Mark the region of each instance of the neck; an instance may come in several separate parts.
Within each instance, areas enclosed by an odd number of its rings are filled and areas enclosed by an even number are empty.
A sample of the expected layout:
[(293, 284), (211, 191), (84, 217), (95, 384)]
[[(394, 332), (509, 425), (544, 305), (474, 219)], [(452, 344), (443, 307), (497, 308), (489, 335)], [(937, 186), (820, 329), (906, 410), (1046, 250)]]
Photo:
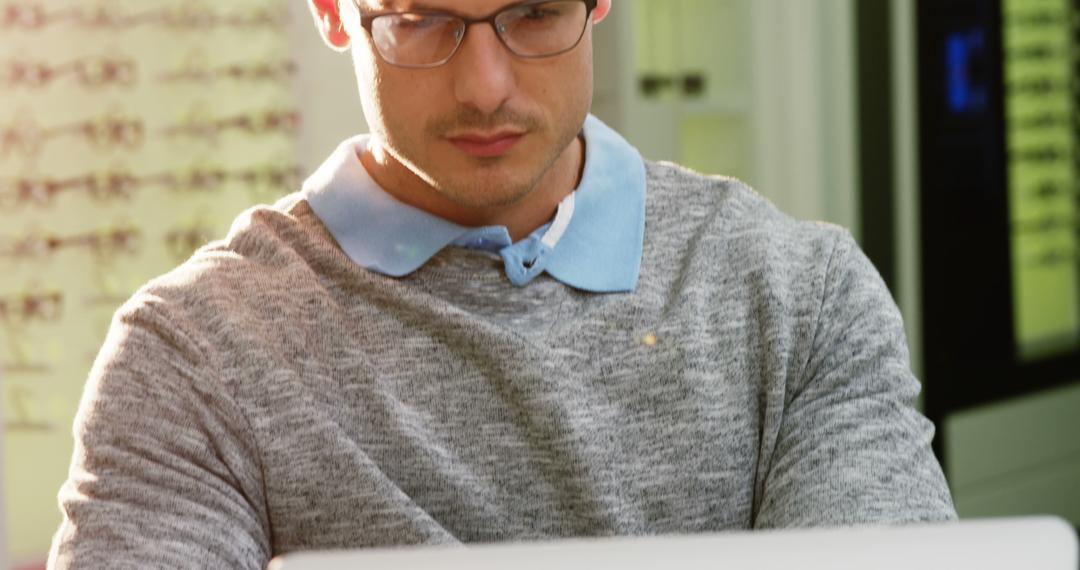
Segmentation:
[(361, 163), (379, 186), (400, 201), (462, 226), (473, 227), (500, 225), (507, 228), (511, 238), (515, 242), (529, 235), (554, 217), (559, 204), (578, 186), (584, 165), (584, 142), (577, 136), (558, 158), (534, 189), (513, 204), (490, 207), (468, 207), (453, 201), (433, 188), (385, 152), (375, 152), (369, 147), (360, 157)]

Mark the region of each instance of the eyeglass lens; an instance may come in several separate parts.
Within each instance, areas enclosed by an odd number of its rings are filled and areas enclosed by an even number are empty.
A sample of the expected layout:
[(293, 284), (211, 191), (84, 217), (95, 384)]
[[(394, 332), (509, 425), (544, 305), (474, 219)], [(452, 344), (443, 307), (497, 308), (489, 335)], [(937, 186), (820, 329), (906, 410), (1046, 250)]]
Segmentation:
[[(579, 0), (558, 0), (510, 7), (495, 16), (495, 30), (507, 48), (521, 57), (542, 57), (556, 55), (574, 48), (583, 35), (587, 21), (588, 9), (586, 4)], [(440, 65), (451, 58), (465, 35), (466, 23), (461, 18), (447, 14), (417, 13), (399, 13), (380, 16), (372, 20), (371, 34), (380, 55), (390, 64), (419, 67)]]

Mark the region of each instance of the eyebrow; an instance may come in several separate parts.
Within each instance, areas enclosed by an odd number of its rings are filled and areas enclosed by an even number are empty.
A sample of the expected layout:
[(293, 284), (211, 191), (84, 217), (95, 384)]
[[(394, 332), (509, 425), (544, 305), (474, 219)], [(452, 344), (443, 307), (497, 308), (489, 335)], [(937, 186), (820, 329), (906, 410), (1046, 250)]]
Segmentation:
[(363, 3), (368, 4), (376, 4), (370, 9), (381, 11), (409, 11), (413, 10), (426, 11), (447, 11), (443, 8), (439, 8), (427, 4), (423, 2), (419, 2), (408, 0), (376, 0)]

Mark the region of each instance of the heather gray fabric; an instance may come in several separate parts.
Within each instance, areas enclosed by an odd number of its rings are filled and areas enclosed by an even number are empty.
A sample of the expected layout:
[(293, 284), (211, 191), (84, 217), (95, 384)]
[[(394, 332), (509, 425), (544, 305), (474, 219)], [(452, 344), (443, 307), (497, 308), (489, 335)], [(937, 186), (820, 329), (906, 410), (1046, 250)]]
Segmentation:
[(146, 286), (120, 310), (90, 376), (75, 427), (77, 449), (60, 500), (65, 516), (51, 555), (57, 568), (262, 568), (272, 555), (303, 549), (542, 539), (555, 537), (700, 532), (734, 529), (948, 520), (956, 517), (947, 487), (929, 447), (933, 426), (912, 408), (919, 386), (910, 372), (899, 313), (874, 269), (846, 232), (830, 225), (793, 221), (735, 180), (703, 177), (671, 165), (649, 163), (646, 234), (640, 282), (631, 294), (587, 294), (543, 276), (522, 289), (508, 283), (497, 255), (455, 248), (445, 250), (415, 274), (396, 280), (357, 267), (340, 251), (300, 195), (242, 214), (226, 239), (203, 249), (183, 266)]

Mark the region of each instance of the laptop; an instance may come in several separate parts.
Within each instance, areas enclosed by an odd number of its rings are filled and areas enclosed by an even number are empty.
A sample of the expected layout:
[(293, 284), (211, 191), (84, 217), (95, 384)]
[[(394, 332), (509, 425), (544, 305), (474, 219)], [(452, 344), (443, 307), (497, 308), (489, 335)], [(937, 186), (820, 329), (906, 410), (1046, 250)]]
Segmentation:
[(1079, 570), (1076, 529), (1059, 518), (1036, 518), (987, 520), (920, 526), (744, 532), (703, 535), (561, 540), (557, 541), (454, 547), (430, 547), (296, 553), (273, 559), (268, 570), (323, 570), (347, 568), (370, 570), (488, 570), (512, 568), (519, 570), (593, 570), (597, 569), (640, 570), (660, 568), (698, 569), (809, 570), (964, 570)]

